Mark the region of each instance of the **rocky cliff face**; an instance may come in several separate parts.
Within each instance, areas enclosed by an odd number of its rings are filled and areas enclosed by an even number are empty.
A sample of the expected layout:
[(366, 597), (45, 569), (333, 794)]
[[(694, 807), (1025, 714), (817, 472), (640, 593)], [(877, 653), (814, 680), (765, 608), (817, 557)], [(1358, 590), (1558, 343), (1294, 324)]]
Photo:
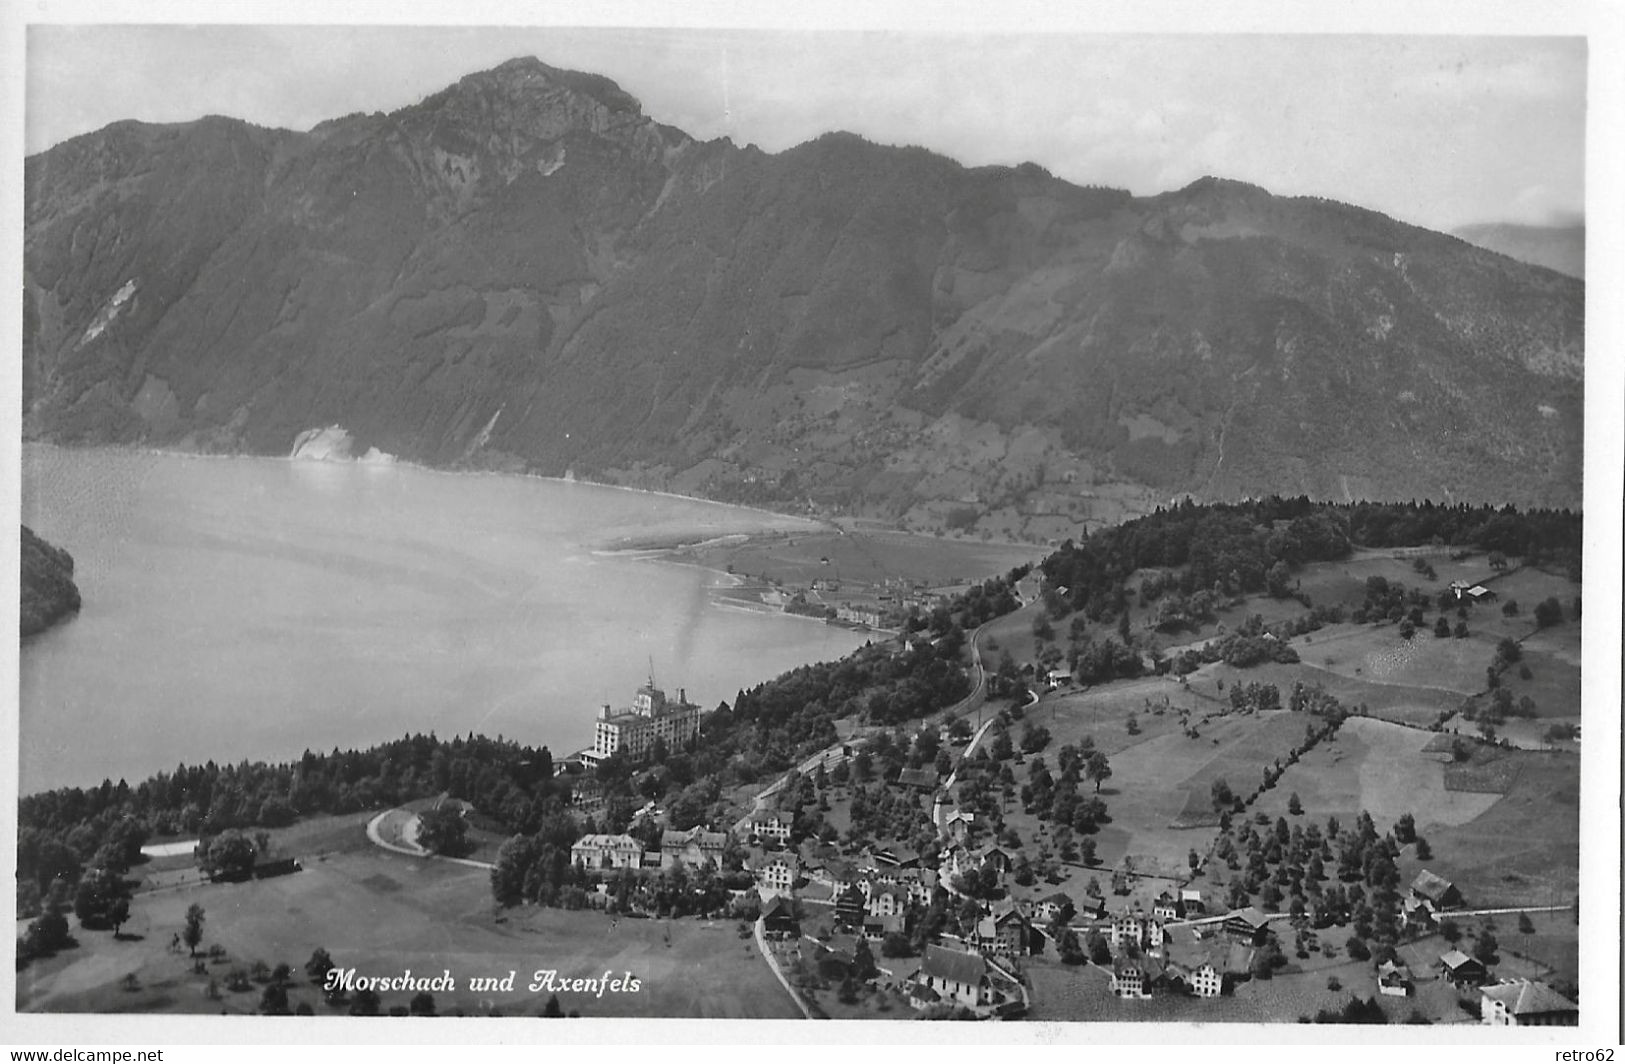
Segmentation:
[(1212, 498), (1272, 492), (1577, 504), (1580, 496), (1583, 284), (1363, 210), (1209, 179), (1156, 198), (1066, 184), (1036, 167), (967, 169), (943, 157), (832, 134), (777, 155), (693, 139), (644, 117), (638, 102), (604, 79), (522, 60), (476, 75), (393, 115), (350, 115), (303, 133), (263, 130), (222, 118), (168, 128), (121, 123), (26, 161), (25, 432), (42, 437), (287, 454), (302, 432), (341, 425), (354, 447), (437, 464), (564, 472), (784, 506), (819, 505), (1038, 536), (1147, 508), (1182, 492)]

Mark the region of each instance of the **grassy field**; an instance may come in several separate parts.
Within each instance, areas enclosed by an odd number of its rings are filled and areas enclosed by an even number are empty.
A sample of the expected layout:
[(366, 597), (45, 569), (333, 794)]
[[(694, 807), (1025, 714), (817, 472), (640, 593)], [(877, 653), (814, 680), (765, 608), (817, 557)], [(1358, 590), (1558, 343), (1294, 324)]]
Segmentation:
[[(1499, 798), (1483, 813), (1465, 824), (1440, 826), (1425, 832), (1435, 855), (1426, 866), (1457, 883), (1470, 905), (1487, 907), (1562, 904), (1574, 899), (1578, 885), (1579, 847), (1579, 764), (1577, 755), (1564, 752), (1515, 751), (1510, 754), (1518, 770), (1508, 792)], [(1421, 869), (1407, 851), (1399, 869), (1406, 882)], [(1421, 810), (1415, 811), (1419, 822), (1428, 819)]]
[(754, 536), (741, 542), (732, 540), (685, 550), (678, 557), (712, 568), (805, 586), (817, 578), (876, 583), (888, 578), (919, 580), (934, 586), (982, 580), (1039, 559), (1045, 552), (1039, 547), (943, 539), (929, 536), (866, 529), (861, 531), (795, 533)]
[[(588, 912), (529, 909), (493, 913), (486, 872), (367, 848), (306, 863), (305, 871), (276, 879), (238, 884), (193, 885), (137, 896), (123, 942), (106, 933), (78, 930), (79, 946), (18, 971), (18, 1011), (69, 1012), (249, 1013), (258, 1005), (260, 986), (236, 994), (224, 989), (225, 975), (232, 967), (287, 962), (298, 971), (316, 947), (326, 948), (339, 965), (378, 975), (452, 972), (459, 980), (458, 992), (435, 995), (440, 1012), (531, 1014), (538, 1013), (549, 995), (528, 991), (528, 976), (540, 969), (554, 969), (564, 978), (632, 974), (643, 982), (636, 994), (558, 994), (563, 1008), (601, 1017), (789, 1018), (799, 1015), (750, 940), (739, 940), (734, 922), (619, 920)], [(219, 943), (229, 955), (206, 976), (194, 975), (185, 953), (169, 952), (170, 940), (194, 901), (205, 908), (204, 948)], [(468, 976), (503, 975), (518, 972), (513, 993), (480, 994), (467, 991)], [(310, 1003), (320, 1015), (332, 1012), (303, 977), (290, 992), (290, 1004)], [(407, 1004), (410, 993), (383, 993), (383, 1007)], [(218, 1002), (205, 996), (211, 976), (222, 984)], [(138, 990), (124, 988), (130, 974)]]
[(1434, 827), (1464, 825), (1486, 812), (1499, 800), (1498, 794), (1470, 793), (1446, 789), (1446, 767), (1441, 755), (1424, 751), (1438, 735), (1372, 718), (1347, 719), (1333, 739), (1319, 744), (1287, 769), (1275, 787), (1263, 793), (1253, 807), (1255, 812), (1296, 820), (1287, 810), (1291, 794), (1299, 795), (1306, 821), (1321, 823), (1334, 814), (1343, 824), (1351, 824), (1361, 811), (1367, 811), (1384, 831), (1406, 812), (1413, 814), (1420, 832), (1431, 839)]

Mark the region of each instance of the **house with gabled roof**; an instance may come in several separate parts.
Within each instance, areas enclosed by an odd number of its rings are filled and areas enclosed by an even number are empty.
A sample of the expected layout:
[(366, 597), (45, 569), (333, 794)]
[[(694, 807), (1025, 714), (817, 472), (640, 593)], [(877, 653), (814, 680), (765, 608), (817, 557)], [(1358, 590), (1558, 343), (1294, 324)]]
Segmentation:
[(889, 884), (871, 887), (868, 893), (865, 911), (869, 916), (880, 917), (902, 914), (909, 905), (909, 897), (906, 889)]
[(1383, 995), (1404, 997), (1409, 996), (1413, 988), (1413, 980), (1408, 967), (1389, 959), (1377, 967), (1379, 993)]
[(1188, 917), (1205, 913), (1206, 909), (1202, 894), (1198, 888), (1180, 888), (1178, 901), (1181, 917)]
[(849, 886), (836, 894), (834, 904), (836, 926), (857, 929), (861, 928), (865, 911), (865, 899), (861, 891), (855, 886)]
[(1440, 956), (1440, 966), (1446, 978), (1458, 986), (1478, 986), (1488, 979), (1488, 971), (1483, 963), (1459, 950), (1453, 949)]
[(946, 817), (944, 824), (944, 829), (949, 839), (962, 844), (974, 829), (975, 819), (975, 813), (963, 810), (957, 810)]
[(791, 818), (776, 810), (764, 810), (753, 813), (749, 819), (750, 834), (760, 840), (774, 842), (781, 845), (787, 844), (791, 834)]
[(800, 875), (800, 861), (794, 853), (786, 851), (776, 851), (762, 852), (758, 851), (751, 854), (744, 863), (745, 869), (753, 874), (759, 887), (774, 894), (789, 895), (793, 893), (795, 885)]
[(1057, 919), (1068, 920), (1077, 913), (1077, 908), (1070, 896), (1063, 892), (1057, 892), (1033, 902), (1032, 915), (1036, 921), (1046, 924), (1051, 923)]
[(770, 937), (781, 938), (799, 934), (799, 921), (795, 915), (793, 904), (786, 896), (776, 894), (763, 906), (761, 914), (764, 933)]
[(918, 1010), (940, 1003), (974, 1008), (991, 1003), (993, 994), (987, 961), (979, 954), (954, 950), (933, 944), (927, 946), (920, 965), (908, 979), (910, 1004)]
[(660, 857), (660, 868), (670, 868), (680, 864), (691, 869), (709, 866), (715, 869), (721, 868), (723, 853), (729, 837), (725, 832), (712, 832), (700, 825), (686, 831), (664, 831), (661, 836)]
[(1250, 906), (1244, 909), (1231, 912), (1223, 923), (1224, 932), (1237, 941), (1244, 942), (1254, 945), (1262, 945), (1268, 935), (1268, 917), (1255, 907)]
[(1480, 987), (1482, 1024), (1494, 1026), (1578, 1026), (1579, 1006), (1542, 982), (1518, 979)]
[(1461, 894), (1454, 884), (1429, 870), (1423, 869), (1410, 886), (1411, 897), (1428, 902), (1435, 912), (1462, 905), (1463, 901)]
[(894, 933), (901, 934), (906, 931), (906, 919), (901, 913), (880, 916), (870, 915), (865, 917), (862, 929), (863, 938), (873, 942), (881, 942), (886, 935)]
[(990, 913), (979, 920), (974, 931), (973, 942), (977, 949), (986, 954), (996, 956), (1014, 955), (1018, 956), (1027, 954), (1030, 923), (1018, 908), (1006, 902), (994, 907)]
[(1179, 908), (1177, 899), (1169, 890), (1163, 890), (1154, 900), (1152, 906), (1152, 913), (1154, 917), (1166, 921), (1174, 920), (1179, 918)]

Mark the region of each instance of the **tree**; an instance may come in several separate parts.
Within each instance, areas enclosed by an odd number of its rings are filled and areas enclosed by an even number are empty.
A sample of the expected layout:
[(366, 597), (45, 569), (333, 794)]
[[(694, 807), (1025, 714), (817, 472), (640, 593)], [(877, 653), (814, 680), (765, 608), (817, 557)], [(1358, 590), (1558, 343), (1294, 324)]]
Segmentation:
[(203, 851), (199, 862), (202, 871), (212, 879), (227, 880), (241, 880), (251, 877), (258, 853), (255, 843), (240, 831), (228, 830), (199, 846)]
[(1554, 596), (1541, 601), (1535, 608), (1534, 615), (1538, 627), (1543, 628), (1553, 626), (1563, 621), (1563, 611), (1560, 601)]
[(563, 1011), (556, 994), (552, 994), (544, 1006), (542, 1014), (544, 1018), (563, 1018)]
[(1535, 933), (1535, 927), (1528, 913), (1519, 913), (1518, 924), (1518, 929), (1521, 934), (1529, 935)]
[(197, 946), (202, 942), (202, 930), (205, 918), (205, 910), (198, 903), (192, 903), (185, 914), (182, 936), (183, 943), (187, 946), (191, 956), (195, 957)]
[(263, 1015), (291, 1015), (286, 987), (280, 984), (273, 983), (264, 987), (261, 996), (259, 1010)]
[(1498, 949), (1498, 942), (1492, 931), (1486, 929), (1481, 931), (1475, 943), (1473, 956), (1487, 967), (1493, 966), (1499, 962)]
[(335, 966), (328, 952), (323, 948), (317, 947), (303, 968), (312, 982), (321, 985), (326, 983), (328, 974)]
[(1451, 628), (1448, 620), (1442, 613), (1437, 619), (1434, 628), (1434, 633), (1437, 638), (1446, 638), (1450, 636), (1451, 632)]
[(108, 909), (107, 918), (113, 929), (115, 938), (119, 936), (124, 923), (128, 921), (130, 914), (130, 898), (121, 894), (113, 900)]
[(1289, 796), (1288, 805), (1288, 813), (1295, 816), (1303, 814), (1303, 807), (1299, 796), (1295, 791)]
[(409, 1004), (409, 1015), (432, 1017), (436, 1015), (436, 1004), (432, 994), (426, 991), (414, 995)]
[(349, 1014), (353, 1016), (376, 1016), (380, 1013), (381, 1001), (377, 992), (369, 987), (365, 987), (357, 990), (351, 1001)]
[(442, 805), (419, 814), (418, 843), (432, 853), (456, 856), (466, 852), (467, 844), (466, 838), (467, 824), (460, 808), (453, 805)]
[(1349, 956), (1353, 959), (1362, 961), (1370, 959), (1370, 951), (1364, 940), (1352, 934), (1348, 939), (1345, 947)]
[(1221, 777), (1213, 781), (1210, 789), (1212, 805), (1216, 812), (1231, 808), (1234, 804), (1235, 798), (1226, 780)]
[(1096, 793), (1100, 791), (1102, 783), (1113, 775), (1107, 756), (1104, 752), (1097, 750), (1089, 755), (1084, 768), (1086, 777), (1095, 783)]

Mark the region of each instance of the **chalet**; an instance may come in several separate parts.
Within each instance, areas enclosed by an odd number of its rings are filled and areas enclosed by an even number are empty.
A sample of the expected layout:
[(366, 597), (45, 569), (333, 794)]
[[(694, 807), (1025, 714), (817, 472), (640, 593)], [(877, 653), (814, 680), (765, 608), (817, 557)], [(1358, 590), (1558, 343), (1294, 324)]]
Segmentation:
[(1578, 1005), (1539, 981), (1519, 979), (1481, 987), (1481, 1018), (1484, 1025), (1501, 1026), (1578, 1026)]
[(759, 840), (776, 842), (781, 845), (788, 844), (791, 832), (791, 822), (777, 811), (758, 811), (751, 816), (749, 823), (750, 833)]
[(909, 979), (909, 1001), (914, 1008), (923, 1009), (939, 1003), (975, 1008), (991, 1002), (993, 993), (987, 962), (982, 955), (953, 950), (938, 945), (928, 945), (920, 966)]
[(972, 851), (972, 857), (977, 868), (985, 866), (990, 864), (995, 867), (1001, 876), (1009, 873), (1013, 865), (1013, 858), (1009, 852), (996, 844), (990, 843)]
[(661, 835), (660, 868), (671, 868), (680, 864), (691, 869), (709, 866), (715, 869), (721, 867), (724, 850), (728, 841), (727, 833), (710, 831), (701, 826), (697, 826), (685, 832), (665, 831)]
[(799, 922), (795, 915), (793, 904), (784, 895), (776, 895), (767, 902), (762, 911), (761, 916), (764, 934), (773, 938), (785, 938), (799, 934)]
[(896, 782), (898, 786), (930, 793), (937, 789), (940, 779), (934, 768), (905, 768), (900, 772)]
[(766, 853), (753, 853), (745, 862), (745, 869), (752, 873), (759, 887), (774, 894), (789, 895), (793, 893), (795, 885), (800, 875), (800, 861), (793, 853), (775, 851)]
[(1071, 670), (1055, 669), (1048, 672), (1046, 678), (1049, 689), (1056, 689), (1071, 684), (1073, 677)]
[(834, 902), (836, 927), (861, 928), (865, 911), (864, 894), (853, 885), (837, 893)]
[(948, 838), (956, 843), (962, 843), (967, 839), (974, 828), (975, 814), (967, 811), (956, 811), (948, 816), (944, 824), (944, 828)]
[(1484, 964), (1458, 950), (1452, 950), (1440, 956), (1440, 965), (1446, 979), (1458, 986), (1477, 986), (1482, 984), (1488, 979), (1488, 973)]
[(860, 870), (857, 886), (862, 890), (871, 904), (877, 890), (891, 888), (900, 894), (900, 903), (906, 905), (911, 903), (924, 905), (929, 903), (937, 881), (937, 871), (926, 868), (879, 866)]
[(628, 835), (590, 834), (580, 838), (571, 848), (571, 861), (588, 869), (637, 869), (641, 867), (644, 853), (642, 843)]
[(1409, 968), (1390, 960), (1377, 967), (1379, 993), (1383, 995), (1405, 997), (1410, 995), (1413, 989), (1413, 981)]
[(1410, 891), (1412, 897), (1427, 902), (1435, 912), (1462, 905), (1463, 899), (1458, 889), (1449, 881), (1428, 870), (1423, 870), (1411, 884)]
[(1068, 894), (1057, 892), (1035, 902), (1032, 907), (1033, 916), (1037, 921), (1048, 924), (1057, 920), (1068, 921), (1077, 913), (1077, 908)]
[(1180, 914), (1178, 899), (1170, 892), (1165, 890), (1154, 899), (1152, 909), (1153, 916), (1164, 921), (1178, 920)]
[(1223, 931), (1235, 941), (1256, 945), (1262, 945), (1269, 934), (1268, 918), (1256, 908), (1250, 906), (1245, 909), (1231, 912), (1223, 922)]
[(1205, 914), (1206, 910), (1200, 889), (1182, 888), (1179, 892), (1179, 902), (1180, 912), (1182, 917)]

